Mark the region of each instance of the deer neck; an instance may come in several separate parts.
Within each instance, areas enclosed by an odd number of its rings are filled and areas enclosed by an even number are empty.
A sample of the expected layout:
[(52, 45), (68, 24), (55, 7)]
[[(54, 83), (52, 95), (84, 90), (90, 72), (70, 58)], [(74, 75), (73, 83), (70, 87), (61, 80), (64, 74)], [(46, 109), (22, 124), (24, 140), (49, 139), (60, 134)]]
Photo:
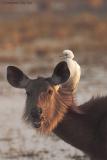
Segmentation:
[(92, 130), (86, 118), (86, 115), (84, 115), (70, 111), (65, 115), (64, 119), (58, 124), (58, 125), (54, 131), (55, 134), (66, 142), (79, 149), (87, 153), (90, 153), (90, 149), (92, 148), (91, 146), (93, 138)]

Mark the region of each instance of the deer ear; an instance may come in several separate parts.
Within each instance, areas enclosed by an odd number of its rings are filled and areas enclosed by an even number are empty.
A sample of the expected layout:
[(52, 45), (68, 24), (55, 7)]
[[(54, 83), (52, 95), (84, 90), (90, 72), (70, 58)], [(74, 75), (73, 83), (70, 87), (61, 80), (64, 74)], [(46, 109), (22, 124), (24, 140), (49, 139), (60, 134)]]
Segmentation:
[(65, 82), (69, 79), (70, 75), (70, 73), (67, 63), (65, 61), (61, 61), (63, 62), (58, 63), (55, 68), (52, 76), (52, 82), (56, 85), (61, 84)]
[(14, 87), (19, 88), (26, 88), (27, 85), (29, 81), (29, 79), (21, 70), (14, 66), (8, 66), (7, 69), (7, 79), (10, 84)]

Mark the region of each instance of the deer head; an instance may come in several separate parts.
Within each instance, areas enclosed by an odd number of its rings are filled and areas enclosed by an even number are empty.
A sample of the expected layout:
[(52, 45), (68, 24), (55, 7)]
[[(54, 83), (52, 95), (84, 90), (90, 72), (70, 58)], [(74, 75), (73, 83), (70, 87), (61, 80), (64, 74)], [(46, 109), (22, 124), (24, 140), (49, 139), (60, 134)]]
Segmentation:
[(39, 131), (48, 133), (53, 129), (55, 128), (58, 122), (60, 122), (66, 112), (69, 105), (72, 104), (72, 97), (68, 95), (72, 95), (68, 93), (67, 94), (67, 90), (61, 89), (63, 84), (69, 79), (70, 73), (66, 63), (64, 62), (60, 62), (55, 68), (53, 72), (52, 76), (46, 78), (42, 77), (38, 77), (37, 79), (31, 79), (26, 76), (21, 70), (14, 66), (9, 66), (7, 69), (7, 79), (8, 81), (13, 87), (25, 89), (27, 97), (26, 101), (26, 105), (24, 115), (24, 120), (28, 123), (30, 123), (33, 127), (38, 128)]

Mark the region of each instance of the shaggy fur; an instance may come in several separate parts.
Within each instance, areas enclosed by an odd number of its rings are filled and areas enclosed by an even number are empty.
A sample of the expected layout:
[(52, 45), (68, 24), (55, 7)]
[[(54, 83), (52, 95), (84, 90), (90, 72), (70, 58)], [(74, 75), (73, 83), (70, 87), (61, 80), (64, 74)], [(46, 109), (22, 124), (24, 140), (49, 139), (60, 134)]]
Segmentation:
[(38, 106), (41, 106), (39, 107), (43, 108), (42, 118), (43, 120), (41, 126), (38, 130), (39, 131), (41, 132), (39, 133), (46, 134), (50, 134), (57, 125), (64, 117), (64, 116), (70, 107), (71, 107), (72, 103), (74, 107), (75, 106), (74, 103), (73, 97), (70, 93), (63, 89), (64, 90), (60, 89), (59, 91), (56, 91), (53, 87), (52, 92), (53, 92), (52, 95), (48, 95), (47, 93), (41, 94), (43, 95), (39, 97), (39, 101)]

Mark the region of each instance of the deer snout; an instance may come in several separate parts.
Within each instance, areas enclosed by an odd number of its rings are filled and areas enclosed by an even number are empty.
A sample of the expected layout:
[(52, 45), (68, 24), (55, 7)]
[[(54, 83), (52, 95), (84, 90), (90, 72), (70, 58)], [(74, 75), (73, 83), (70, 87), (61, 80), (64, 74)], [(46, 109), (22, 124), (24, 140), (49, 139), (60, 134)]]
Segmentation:
[(37, 108), (33, 108), (31, 111), (32, 123), (32, 124), (34, 127), (39, 128), (41, 125), (41, 119), (42, 109), (38, 107), (35, 107)]
[(39, 120), (42, 113), (42, 109), (38, 107), (36, 107), (31, 110), (31, 115), (34, 120)]

